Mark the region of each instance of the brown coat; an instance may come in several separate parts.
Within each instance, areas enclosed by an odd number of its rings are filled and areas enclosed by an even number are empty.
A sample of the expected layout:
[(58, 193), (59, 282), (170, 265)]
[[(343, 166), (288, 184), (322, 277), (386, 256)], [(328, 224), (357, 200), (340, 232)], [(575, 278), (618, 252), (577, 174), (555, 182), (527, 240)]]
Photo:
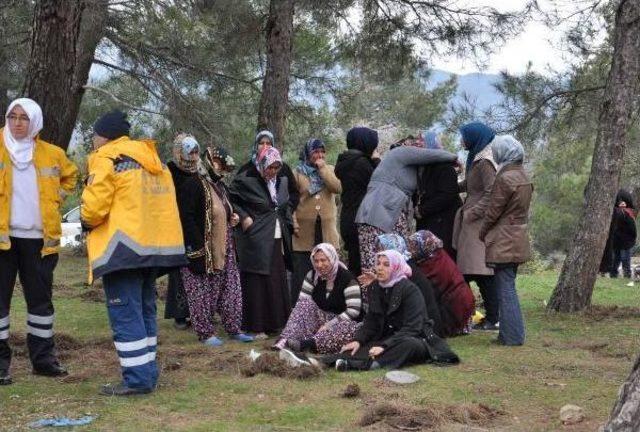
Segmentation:
[(485, 213), (479, 237), (486, 244), (486, 260), (487, 264), (512, 263), (523, 263), (530, 259), (530, 246), (527, 230), (528, 216), (533, 190), (533, 185), (524, 170), (522, 164), (510, 164), (501, 169), (497, 175), (492, 189), (490, 201)]
[(496, 173), (495, 166), (491, 158), (491, 148), (487, 146), (488, 151), (482, 151), (476, 157), (468, 173), (465, 181), (461, 186), (462, 191), (466, 189), (467, 195), (463, 206), (458, 209), (454, 223), (453, 246), (457, 251), (456, 262), (460, 271), (464, 275), (493, 275), (493, 270), (485, 265), (485, 244), (478, 238), (484, 212), (487, 207), (491, 190)]
[(322, 224), (322, 234), (324, 242), (332, 244), (338, 250), (340, 246), (337, 228), (337, 209), (335, 196), (342, 191), (341, 183), (335, 175), (333, 166), (326, 165), (318, 171), (326, 186), (319, 192), (313, 196), (309, 194), (309, 188), (310, 182), (308, 177), (295, 169), (294, 173), (300, 194), (300, 201), (293, 216), (294, 224), (293, 250), (297, 252), (310, 251), (314, 248), (314, 237), (316, 217), (319, 213)]

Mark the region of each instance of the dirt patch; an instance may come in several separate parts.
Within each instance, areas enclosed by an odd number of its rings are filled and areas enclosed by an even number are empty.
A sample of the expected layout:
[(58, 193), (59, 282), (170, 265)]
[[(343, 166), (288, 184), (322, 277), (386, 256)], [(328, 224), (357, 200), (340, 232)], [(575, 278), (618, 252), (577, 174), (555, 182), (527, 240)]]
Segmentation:
[[(54, 340), (56, 348), (59, 355), (68, 352), (72, 352), (81, 348), (85, 345), (75, 338), (64, 333), (54, 333)], [(28, 351), (26, 341), (26, 335), (22, 333), (12, 333), (10, 336), (9, 342), (12, 347), (13, 355), (15, 357), (28, 357)]]
[(350, 384), (346, 386), (346, 387), (341, 394), (341, 397), (346, 398), (354, 398), (359, 396), (361, 392), (360, 388), (357, 384), (353, 383)]
[(86, 289), (82, 290), (78, 297), (84, 301), (100, 303), (105, 303), (105, 297), (103, 289), (98, 289), (89, 287)]
[(315, 378), (321, 375), (321, 370), (318, 368), (304, 365), (299, 367), (291, 367), (284, 361), (279, 358), (277, 354), (273, 353), (264, 353), (253, 362), (248, 359), (243, 360), (244, 364), (240, 368), (240, 373), (246, 377), (252, 377), (258, 374), (267, 374), (279, 377), (293, 379), (298, 379), (302, 380)]
[(438, 405), (430, 404), (420, 408), (397, 404), (381, 403), (366, 409), (357, 425), (364, 427), (379, 423), (383, 423), (396, 429), (405, 430), (430, 430), (448, 423), (454, 423), (477, 426), (490, 426), (500, 417), (506, 415), (503, 411), (495, 409), (483, 404)]
[(583, 313), (583, 317), (596, 321), (601, 321), (607, 319), (627, 319), (640, 318), (640, 308), (613, 305), (609, 306), (599, 305), (593, 305)]

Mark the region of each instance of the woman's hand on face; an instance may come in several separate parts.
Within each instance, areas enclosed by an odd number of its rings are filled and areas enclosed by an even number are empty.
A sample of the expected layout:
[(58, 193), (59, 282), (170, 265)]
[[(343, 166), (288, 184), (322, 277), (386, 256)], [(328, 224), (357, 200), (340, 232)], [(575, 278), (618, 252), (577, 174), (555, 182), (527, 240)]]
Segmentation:
[(248, 216), (243, 220), (241, 225), (244, 232), (246, 232), (253, 223), (253, 219), (252, 218)]
[(371, 270), (365, 270), (361, 275), (357, 277), (357, 279), (358, 283), (362, 286), (367, 286), (373, 283), (376, 279), (375, 272)]
[(231, 217), (230, 222), (231, 226), (233, 227), (237, 226), (240, 220), (239, 215), (235, 213), (233, 213)]
[(348, 352), (350, 351), (350, 355), (353, 356), (357, 352), (360, 347), (360, 343), (356, 341), (353, 341), (348, 343), (341, 348), (341, 353)]
[(315, 162), (316, 168), (321, 169), (325, 167), (326, 166), (326, 162), (324, 158), (318, 158)]
[(369, 351), (369, 356), (373, 358), (374, 358), (380, 355), (384, 352), (384, 348), (379, 346), (373, 346)]

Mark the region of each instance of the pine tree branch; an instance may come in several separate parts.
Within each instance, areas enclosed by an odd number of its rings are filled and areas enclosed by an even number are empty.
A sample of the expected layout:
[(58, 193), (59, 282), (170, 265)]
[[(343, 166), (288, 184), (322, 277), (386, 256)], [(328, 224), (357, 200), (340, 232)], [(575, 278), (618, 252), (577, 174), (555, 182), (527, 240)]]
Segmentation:
[(90, 90), (95, 91), (109, 97), (116, 102), (130, 109), (137, 111), (144, 112), (156, 115), (165, 116), (163, 113), (145, 108), (136, 106), (128, 102), (123, 100), (117, 96), (110, 92), (104, 89), (97, 87), (89, 85), (85, 85), (82, 87), (86, 90)]

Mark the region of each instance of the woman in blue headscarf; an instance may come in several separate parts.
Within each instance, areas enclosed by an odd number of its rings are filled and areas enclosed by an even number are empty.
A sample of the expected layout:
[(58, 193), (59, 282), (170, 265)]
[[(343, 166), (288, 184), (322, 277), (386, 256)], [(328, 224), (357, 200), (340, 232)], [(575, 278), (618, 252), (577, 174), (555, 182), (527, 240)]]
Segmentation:
[[(417, 230), (428, 230), (442, 240), (444, 250), (455, 260), (455, 251), (452, 246), (453, 229), (456, 212), (463, 205), (458, 192), (458, 176), (455, 166), (450, 163), (438, 163), (424, 166), (418, 169), (418, 188), (415, 196), (415, 204), (414, 214)], [(443, 147), (436, 133), (432, 131), (422, 131), (417, 138), (418, 142), (427, 149), (442, 149)]]
[(495, 137), (495, 132), (488, 126), (479, 122), (474, 122), (463, 125), (460, 129), (462, 146), (469, 151), (466, 163), (465, 179), (460, 185), (460, 192), (467, 192), (463, 206), (457, 212), (454, 225), (453, 246), (457, 251), (457, 265), (467, 282), (475, 281), (479, 288), (482, 296), (486, 313), (485, 319), (474, 327), (479, 330), (498, 330), (499, 314), (499, 305), (497, 291), (494, 285), (493, 269), (487, 267), (485, 257), (486, 252), (484, 243), (479, 239), (479, 235), (483, 217), (489, 203), (491, 190), (497, 172), (497, 165), (493, 158), (491, 144)]
[(340, 247), (337, 229), (337, 207), (335, 198), (342, 190), (340, 181), (334, 173), (334, 167), (326, 163), (325, 157), (326, 149), (324, 142), (316, 138), (310, 138), (302, 148), (300, 154), (300, 161), (295, 170), (294, 175), (300, 194), (300, 201), (293, 216), (293, 273), (291, 291), (292, 305), (296, 302), (306, 275), (312, 268), (309, 256), (315, 245), (322, 243), (329, 243), (337, 249)]

